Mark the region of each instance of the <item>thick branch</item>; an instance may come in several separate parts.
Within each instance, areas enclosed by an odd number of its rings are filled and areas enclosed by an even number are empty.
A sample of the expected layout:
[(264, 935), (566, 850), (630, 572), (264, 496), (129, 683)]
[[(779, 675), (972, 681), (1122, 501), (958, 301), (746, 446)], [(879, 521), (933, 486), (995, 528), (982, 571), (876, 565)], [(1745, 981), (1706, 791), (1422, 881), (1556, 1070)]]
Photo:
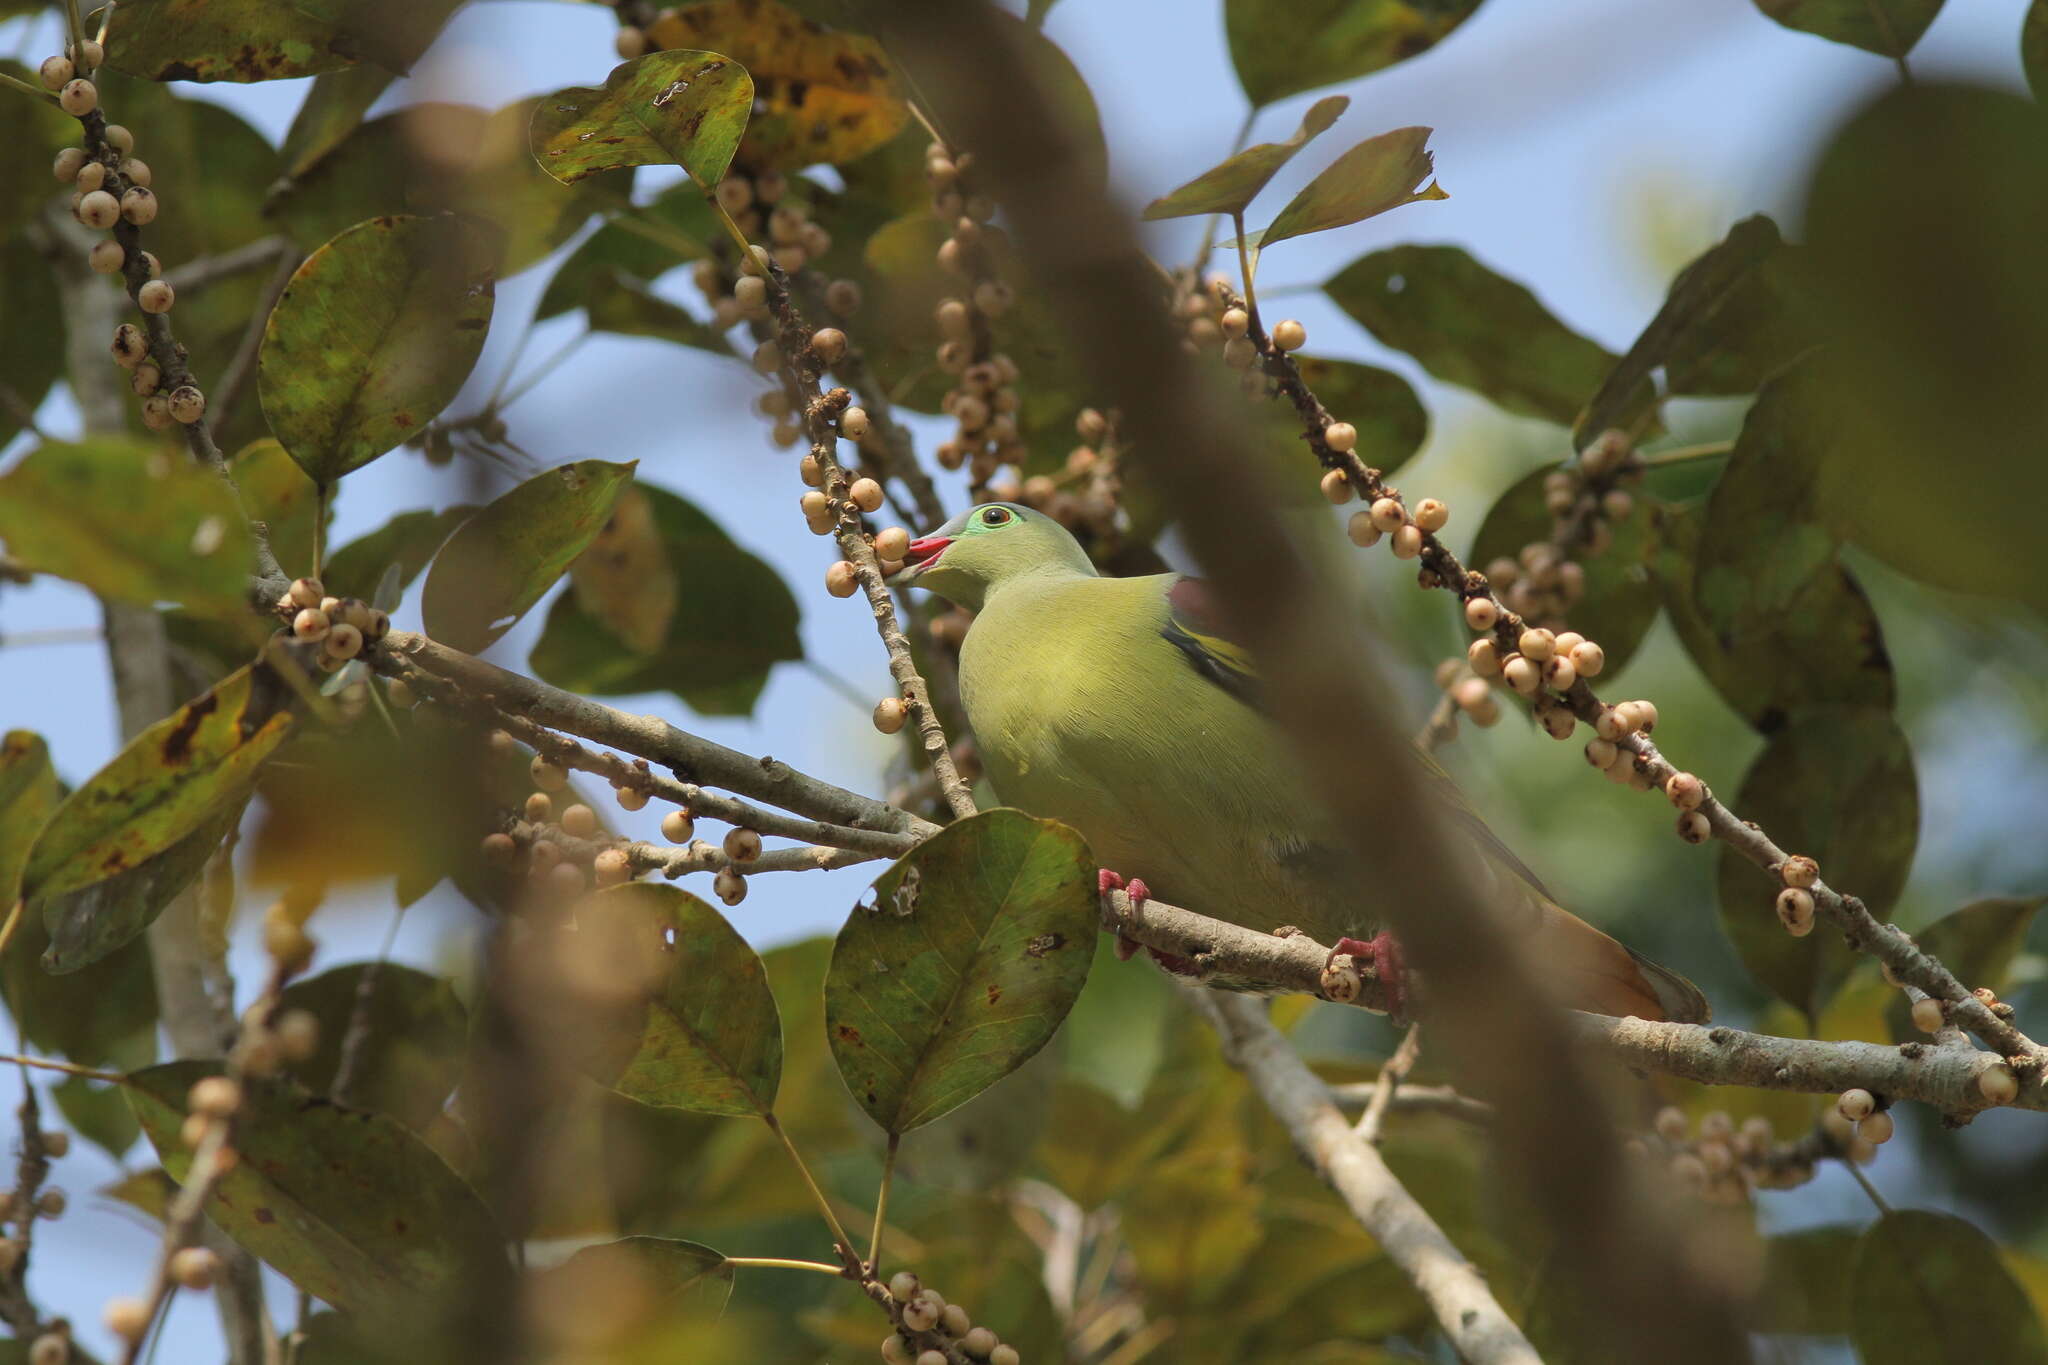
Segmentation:
[(388, 670), (390, 658), (400, 658), (503, 711), (659, 763), (687, 781), (724, 788), (833, 824), (924, 838), (939, 828), (909, 812), (804, 774), (771, 757), (756, 758), (681, 730), (654, 716), (629, 714), (511, 672), (411, 632), (392, 631), (372, 663)]
[(1329, 1092), (1268, 1019), (1260, 1002), (1216, 990), (1190, 993), (1221, 1034), (1226, 1058), (1247, 1077), (1275, 1116), (1287, 1127), (1295, 1146), (1417, 1288), (1465, 1365), (1542, 1365), (1537, 1352), (1491, 1294), (1482, 1274), (1455, 1246), (1390, 1171), (1374, 1146), (1358, 1135), (1336, 1107)]

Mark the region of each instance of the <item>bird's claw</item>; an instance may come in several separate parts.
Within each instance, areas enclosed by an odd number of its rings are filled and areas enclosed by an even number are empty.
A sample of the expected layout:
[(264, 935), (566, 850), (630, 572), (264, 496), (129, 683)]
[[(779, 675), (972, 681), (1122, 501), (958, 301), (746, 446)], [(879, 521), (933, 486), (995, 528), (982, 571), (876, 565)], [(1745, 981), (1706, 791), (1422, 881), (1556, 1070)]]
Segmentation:
[(1404, 952), (1391, 932), (1383, 930), (1368, 941), (1342, 936), (1332, 950), (1324, 975), (1328, 979), (1338, 956), (1349, 955), (1371, 967), (1384, 995), (1387, 1013), (1399, 1024), (1408, 1022), (1407, 973)]
[[(1125, 878), (1111, 869), (1102, 868), (1098, 870), (1098, 891), (1105, 899), (1114, 891), (1125, 891), (1133, 910), (1152, 897), (1149, 888), (1142, 878)], [(1148, 947), (1147, 951), (1162, 968), (1180, 975), (1199, 976), (1201, 969), (1193, 960)], [(1113, 948), (1119, 961), (1129, 960), (1143, 945), (1119, 932)]]

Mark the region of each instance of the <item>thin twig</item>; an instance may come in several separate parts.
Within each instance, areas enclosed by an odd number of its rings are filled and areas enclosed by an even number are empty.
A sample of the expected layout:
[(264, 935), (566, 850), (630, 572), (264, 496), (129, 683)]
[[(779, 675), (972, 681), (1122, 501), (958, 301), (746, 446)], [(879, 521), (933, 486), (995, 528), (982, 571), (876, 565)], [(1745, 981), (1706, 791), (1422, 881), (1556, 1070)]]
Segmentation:
[(1415, 1024), (1410, 1026), (1393, 1055), (1383, 1064), (1374, 1086), (1373, 1094), (1357, 1124), (1356, 1131), (1361, 1140), (1376, 1145), (1380, 1142), (1385, 1118), (1394, 1096), (1419, 1058), (1421, 1041), (1421, 1025)]

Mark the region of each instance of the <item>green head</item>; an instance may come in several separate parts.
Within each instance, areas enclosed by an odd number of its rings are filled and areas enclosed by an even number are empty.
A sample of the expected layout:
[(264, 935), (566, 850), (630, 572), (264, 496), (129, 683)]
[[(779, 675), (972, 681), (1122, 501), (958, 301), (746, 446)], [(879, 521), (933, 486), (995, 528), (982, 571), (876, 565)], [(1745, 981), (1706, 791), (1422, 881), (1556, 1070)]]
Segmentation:
[(1096, 570), (1074, 537), (1054, 519), (1040, 512), (1014, 503), (998, 502), (975, 506), (910, 545), (905, 567), (888, 580), (892, 586), (922, 586), (968, 609), (979, 610), (988, 594), (1005, 583), (1037, 575), (1096, 576)]

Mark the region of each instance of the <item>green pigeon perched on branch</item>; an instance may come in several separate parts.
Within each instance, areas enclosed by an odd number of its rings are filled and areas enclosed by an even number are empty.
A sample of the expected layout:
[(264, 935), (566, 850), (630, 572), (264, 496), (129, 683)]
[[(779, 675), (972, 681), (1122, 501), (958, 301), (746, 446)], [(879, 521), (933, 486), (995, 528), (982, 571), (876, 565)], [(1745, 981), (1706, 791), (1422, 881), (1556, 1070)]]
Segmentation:
[[(1285, 742), (1260, 709), (1260, 682), (1245, 651), (1222, 634), (1201, 581), (1175, 573), (1122, 579), (1101, 577), (1079, 544), (1057, 521), (1028, 507), (1002, 502), (979, 505), (910, 545), (906, 565), (889, 582), (925, 588), (977, 613), (960, 652), (960, 688), (988, 776), (1003, 801), (1078, 829), (1104, 864), (1103, 889), (1124, 886), (1202, 914), (1264, 932), (1286, 923), (1373, 964), (1400, 1014), (1406, 975), (1397, 942), (1382, 927), (1371, 889), (1349, 876), (1340, 840), (1290, 769)], [(1710, 1012), (1698, 988), (1556, 906), (1535, 877), (1489, 830), (1434, 761), (1415, 749), (1418, 777), (1477, 854), (1500, 923), (1534, 935), (1534, 955), (1567, 1005), (1606, 1014), (1700, 1023)]]

